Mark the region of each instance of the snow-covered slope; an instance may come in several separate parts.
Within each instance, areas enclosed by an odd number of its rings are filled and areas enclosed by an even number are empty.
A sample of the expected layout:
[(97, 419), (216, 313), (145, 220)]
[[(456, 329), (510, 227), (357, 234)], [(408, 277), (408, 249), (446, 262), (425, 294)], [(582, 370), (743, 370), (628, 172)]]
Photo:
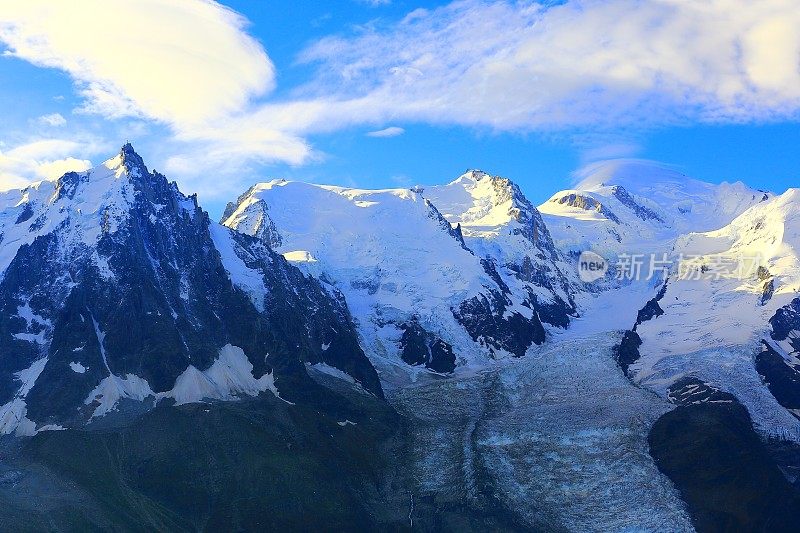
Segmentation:
[[(587, 284), (574, 295), (580, 315), (567, 335), (629, 328), (620, 346), (620, 364), (634, 380), (668, 398), (671, 387), (687, 375), (733, 395), (749, 409), (756, 425), (766, 435), (787, 435), (800, 440), (800, 422), (788, 411), (800, 407), (793, 394), (800, 398), (800, 373), (796, 374), (791, 333), (776, 334), (772, 324), (782, 308), (785, 317), (800, 288), (797, 217), (800, 210), (796, 189), (779, 196), (749, 188), (741, 183), (705, 184), (664, 166), (650, 162), (625, 160), (600, 163), (580, 171), (576, 188), (557, 193), (539, 207), (557, 248), (573, 256), (590, 249), (607, 258), (611, 267), (605, 279)], [(614, 269), (624, 263), (627, 270), (618, 277)], [(637, 260), (642, 270), (635, 273)]]
[(789, 308), (800, 292), (800, 191), (793, 189), (781, 195), (755, 205), (724, 227), (715, 231), (685, 234), (678, 239), (675, 246), (676, 263), (669, 273), (665, 287), (657, 301), (657, 313), (637, 325), (636, 333), (643, 342), (638, 349), (639, 357), (629, 368), (630, 375), (639, 382), (664, 394), (679, 378), (690, 375), (733, 394), (747, 407), (759, 428), (770, 435), (786, 435), (800, 441), (800, 422), (781, 406), (773, 393), (762, 382), (775, 383), (779, 369), (760, 364), (766, 353), (780, 354), (787, 364), (784, 371), (790, 373), (796, 362), (796, 348), (791, 341), (793, 324), (785, 324), (789, 329), (782, 338), (772, 319), (783, 309)]
[[(578, 268), (578, 256), (585, 251), (596, 252), (607, 260), (609, 268), (604, 278), (585, 284), (574, 293), (580, 319), (572, 326), (584, 333), (628, 328), (635, 321), (638, 310), (657, 292), (660, 285), (659, 262), (665, 257), (674, 261), (676, 241), (685, 233), (720, 229), (749, 208), (769, 199), (771, 194), (752, 189), (740, 183), (711, 184), (695, 180), (659, 163), (640, 160), (614, 160), (589, 165), (576, 174), (578, 182), (574, 189), (560, 191), (538, 207), (556, 246), (571, 261), (573, 270)], [(634, 262), (640, 264), (640, 275), (635, 274)], [(625, 273), (619, 274), (621, 266)]]
[(344, 294), (349, 307), (356, 319), (368, 355), (380, 366), (387, 378), (393, 371), (405, 376), (411, 370), (403, 362), (441, 372), (464, 366), (482, 365), (491, 359), (511, 355), (522, 356), (530, 345), (544, 341), (544, 330), (536, 312), (537, 305), (526, 292), (512, 290), (497, 272), (494, 263), (484, 260), (467, 246), (458, 227), (453, 228), (430, 201), (417, 191), (402, 189), (370, 191), (288, 182), (279, 180), (254, 186), (226, 210), (223, 222), (226, 226), (261, 238), (274, 245), (287, 259), (301, 265), (309, 272), (331, 283)]
[(349, 374), (370, 392), (382, 394), (376, 373), (360, 350), (347, 309), (335, 294), (308, 278), (259, 241), (212, 223), (193, 197), (186, 197), (162, 175), (148, 170), (129, 144), (119, 154), (96, 168), (0, 195), (0, 433), (30, 434), (41, 429), (81, 425), (115, 410), (146, 408), (165, 398), (181, 403), (205, 398), (226, 399), (280, 389), (291, 397), (293, 387), (312, 386), (303, 363), (325, 363)]
[(710, 231), (721, 228), (750, 207), (768, 199), (770, 194), (750, 188), (740, 182), (715, 185), (695, 180), (659, 163), (637, 160), (613, 160), (590, 165), (577, 173), (578, 184), (572, 189), (559, 192), (538, 207), (558, 247), (565, 251), (579, 252), (592, 249), (603, 255), (615, 256), (621, 253), (644, 253), (669, 251), (678, 236), (690, 232)]
[(540, 317), (543, 321), (559, 327), (566, 327), (575, 309), (572, 297), (575, 281), (575, 269), (567, 263), (557, 249), (539, 212), (524, 195), (517, 185), (507, 179), (490, 175), (480, 171), (470, 171), (445, 186), (426, 187), (421, 193), (431, 201), (451, 224), (459, 226), (467, 244), (476, 254), (493, 262), (506, 283), (528, 293), (531, 300), (536, 302)]

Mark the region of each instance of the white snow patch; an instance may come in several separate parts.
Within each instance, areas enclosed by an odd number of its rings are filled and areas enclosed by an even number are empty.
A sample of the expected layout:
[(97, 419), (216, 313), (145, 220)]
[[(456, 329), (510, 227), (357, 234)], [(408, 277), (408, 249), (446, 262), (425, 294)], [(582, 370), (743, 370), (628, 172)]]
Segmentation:
[(224, 267), (228, 273), (232, 283), (247, 293), (251, 300), (259, 311), (264, 311), (264, 302), (267, 290), (264, 284), (263, 275), (257, 270), (248, 268), (242, 258), (240, 254), (246, 254), (233, 239), (230, 229), (218, 224), (211, 224), (209, 228), (212, 239), (221, 257)]
[(86, 372), (87, 368), (85, 366), (78, 362), (70, 362), (69, 365), (72, 370), (77, 373), (82, 374)]
[(118, 402), (124, 398), (142, 401), (149, 397), (156, 397), (154, 393), (145, 379), (130, 373), (123, 377), (117, 376), (112, 374), (103, 379), (84, 401), (87, 406), (95, 402), (98, 404), (93, 413), (92, 418), (100, 417), (116, 409)]
[(268, 390), (273, 393), (276, 397), (280, 397), (271, 372), (257, 379), (253, 375), (253, 366), (250, 362), (241, 348), (228, 344), (221, 349), (218, 358), (209, 369), (202, 371), (191, 365), (177, 378), (174, 389), (164, 395), (174, 398), (177, 404), (193, 403), (211, 399), (224, 400), (230, 400), (242, 395), (256, 396)]
[(21, 386), (17, 394), (18, 396), (25, 397), (34, 385), (36, 381), (46, 365), (48, 360), (46, 356), (36, 361), (28, 368), (16, 373), (15, 376), (21, 384)]
[(356, 380), (351, 376), (345, 372), (341, 370), (331, 366), (325, 363), (318, 363), (314, 364), (307, 364), (307, 367), (314, 370), (322, 373), (348, 382), (352, 384), (358, 384)]
[(291, 262), (295, 262), (312, 263), (317, 261), (310, 252), (303, 250), (299, 250), (295, 251), (287, 251), (282, 254), (287, 261)]
[(17, 333), (13, 334), (14, 338), (28, 342), (35, 343), (41, 345), (46, 345), (45, 332), (43, 331), (37, 334), (25, 333)]
[(47, 359), (46, 357), (33, 362), (31, 366), (14, 374), (16, 378), (20, 383), (20, 387), (14, 399), (0, 407), (0, 434), (9, 434), (13, 433), (19, 436), (31, 436), (37, 433), (35, 423), (27, 418), (27, 409), (25, 398), (33, 386), (46, 365)]

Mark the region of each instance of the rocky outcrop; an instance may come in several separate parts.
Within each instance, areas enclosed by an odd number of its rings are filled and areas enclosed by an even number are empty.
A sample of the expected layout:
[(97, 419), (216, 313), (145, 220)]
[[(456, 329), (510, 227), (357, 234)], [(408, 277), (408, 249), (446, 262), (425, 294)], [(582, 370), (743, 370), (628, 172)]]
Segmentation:
[(619, 365), (627, 375), (630, 366), (640, 359), (640, 355), (639, 348), (641, 347), (642, 341), (638, 334), (633, 329), (623, 332), (623, 336), (619, 344), (615, 346), (614, 351), (615, 357)]
[(704, 401), (681, 406), (659, 418), (653, 426), (648, 437), (650, 452), (659, 468), (675, 485), (687, 505), (693, 524), (698, 531), (793, 531), (800, 520), (800, 493), (789, 484), (755, 431), (746, 408), (726, 397), (724, 401)]
[(545, 339), (545, 330), (535, 313), (529, 319), (516, 311), (509, 310), (507, 301), (500, 293), (492, 292), (488, 295), (483, 295), (475, 297), (462, 303), (457, 309), (453, 309), (453, 313), (456, 318), (465, 328), (473, 340), (487, 347), (492, 351), (503, 350), (517, 357), (523, 357), (530, 346), (543, 343)]
[(627, 207), (639, 218), (644, 221), (651, 221), (664, 222), (664, 220), (653, 210), (638, 203), (632, 195), (622, 186), (614, 186), (612, 189), (612, 193), (617, 200)]
[(431, 370), (438, 373), (452, 373), (456, 365), (456, 358), (451, 345), (427, 331), (420, 325), (418, 320), (414, 318), (409, 322), (401, 325), (402, 335), (400, 342), (401, 359), (411, 365), (422, 365)]
[(642, 340), (636, 331), (638, 326), (665, 313), (658, 303), (665, 296), (667, 287), (667, 282), (665, 282), (660, 289), (656, 296), (647, 302), (643, 308), (638, 311), (637, 315), (637, 319), (632, 329), (625, 331), (619, 344), (615, 346), (614, 350), (615, 358), (622, 369), (627, 375), (630, 366), (640, 359), (641, 355), (639, 350), (642, 344)]
[(739, 403), (732, 394), (722, 391), (718, 388), (695, 377), (691, 376), (686, 376), (678, 380), (669, 386), (667, 394), (668, 399), (673, 403), (680, 406), (685, 406), (706, 403)]
[(614, 223), (618, 224), (622, 223), (619, 219), (609, 208), (590, 196), (578, 193), (570, 193), (560, 197), (549, 200), (555, 203), (589, 211), (595, 211)]
[(797, 416), (800, 409), (800, 359), (798, 355), (800, 351), (800, 298), (796, 298), (786, 306), (779, 308), (769, 322), (771, 329), (771, 339), (763, 339), (762, 344), (762, 349), (755, 359), (755, 367), (762, 379), (769, 389), (771, 393), (780, 404)]
[(643, 308), (637, 312), (637, 319), (633, 329), (645, 322), (653, 319), (664, 314), (663, 310), (658, 303), (665, 296), (667, 288), (667, 283), (665, 282), (660, 289), (656, 296), (647, 302)]
[(768, 342), (764, 342), (762, 350), (756, 357), (755, 361), (756, 369), (769, 389), (770, 392), (782, 406), (796, 413), (800, 408), (800, 369), (788, 361), (774, 348)]
[(769, 322), (772, 329), (771, 338), (777, 341), (788, 341), (796, 351), (800, 351), (800, 343), (797, 339), (800, 328), (800, 298), (796, 298), (788, 305), (778, 309)]

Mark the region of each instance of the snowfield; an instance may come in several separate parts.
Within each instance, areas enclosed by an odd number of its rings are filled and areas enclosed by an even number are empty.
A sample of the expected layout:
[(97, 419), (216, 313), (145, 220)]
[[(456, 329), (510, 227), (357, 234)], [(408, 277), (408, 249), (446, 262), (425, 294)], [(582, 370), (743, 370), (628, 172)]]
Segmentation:
[[(266, 239), (290, 261), (342, 292), (357, 323), (365, 350), (388, 384), (416, 379), (420, 372), (402, 362), (398, 354), (402, 325), (415, 318), (428, 331), (452, 345), (462, 369), (481, 367), (494, 358), (505, 355), (472, 340), (452, 312), (463, 302), (500, 288), (481, 263), (481, 257), (466, 246), (432, 203), (420, 192), (404, 189), (370, 191), (277, 180), (252, 187), (227, 214), (223, 223), (230, 228)], [(531, 317), (533, 311), (524, 305), (519, 292), (514, 292), (509, 310)]]
[[(669, 385), (689, 374), (735, 395), (748, 409), (758, 429), (765, 435), (800, 440), (800, 421), (776, 401), (756, 371), (754, 361), (764, 339), (769, 337), (769, 319), (781, 308), (797, 297), (800, 289), (800, 239), (800, 196), (794, 188), (779, 196), (749, 189), (741, 183), (713, 185), (693, 180), (670, 169), (638, 160), (602, 163), (585, 170), (576, 189), (558, 193), (539, 207), (558, 245), (576, 251), (592, 249), (612, 260), (622, 254), (667, 255), (670, 261), (667, 271), (648, 280), (604, 280), (577, 297), (583, 315), (572, 332), (633, 328), (637, 311), (667, 283), (666, 292), (658, 304), (665, 314), (639, 324), (636, 330), (642, 340), (641, 358), (629, 368), (634, 380), (665, 397)], [(628, 192), (622, 202), (614, 190), (623, 186)], [(589, 203), (573, 201), (575, 197), (596, 199), (597, 204)], [(614, 212), (614, 221), (601, 212)]]

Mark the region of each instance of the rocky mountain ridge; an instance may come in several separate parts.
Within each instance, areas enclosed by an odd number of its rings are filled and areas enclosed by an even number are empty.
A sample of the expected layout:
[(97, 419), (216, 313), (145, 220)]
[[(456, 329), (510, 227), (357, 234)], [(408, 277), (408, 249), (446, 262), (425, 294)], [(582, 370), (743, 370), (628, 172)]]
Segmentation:
[[(800, 468), (800, 329), (797, 190), (774, 196), (739, 184), (705, 185), (658, 165), (633, 160), (597, 164), (582, 174), (580, 183), (537, 207), (508, 179), (472, 170), (446, 185), (408, 189), (366, 190), (276, 180), (254, 185), (226, 208), (220, 225), (126, 144), (117, 156), (91, 170), (0, 194), (0, 434), (0, 452), (0, 527), (20, 529), (29, 509), (31, 524), (45, 525), (52, 515), (76, 528), (131, 528), (134, 523), (173, 531), (242, 525), (243, 529), (317, 527), (400, 529), (414, 525), (430, 529), (596, 531), (632, 528), (683, 531), (790, 524), (800, 515), (796, 490)], [(580, 281), (578, 258), (587, 249), (602, 255), (613, 267), (597, 282)], [(618, 276), (614, 266), (632, 254), (665, 259), (663, 268), (637, 276)], [(754, 256), (761, 260), (751, 272), (720, 268)], [(33, 493), (53, 507), (41, 513), (20, 495)], [(184, 444), (204, 451), (188, 455)]]

